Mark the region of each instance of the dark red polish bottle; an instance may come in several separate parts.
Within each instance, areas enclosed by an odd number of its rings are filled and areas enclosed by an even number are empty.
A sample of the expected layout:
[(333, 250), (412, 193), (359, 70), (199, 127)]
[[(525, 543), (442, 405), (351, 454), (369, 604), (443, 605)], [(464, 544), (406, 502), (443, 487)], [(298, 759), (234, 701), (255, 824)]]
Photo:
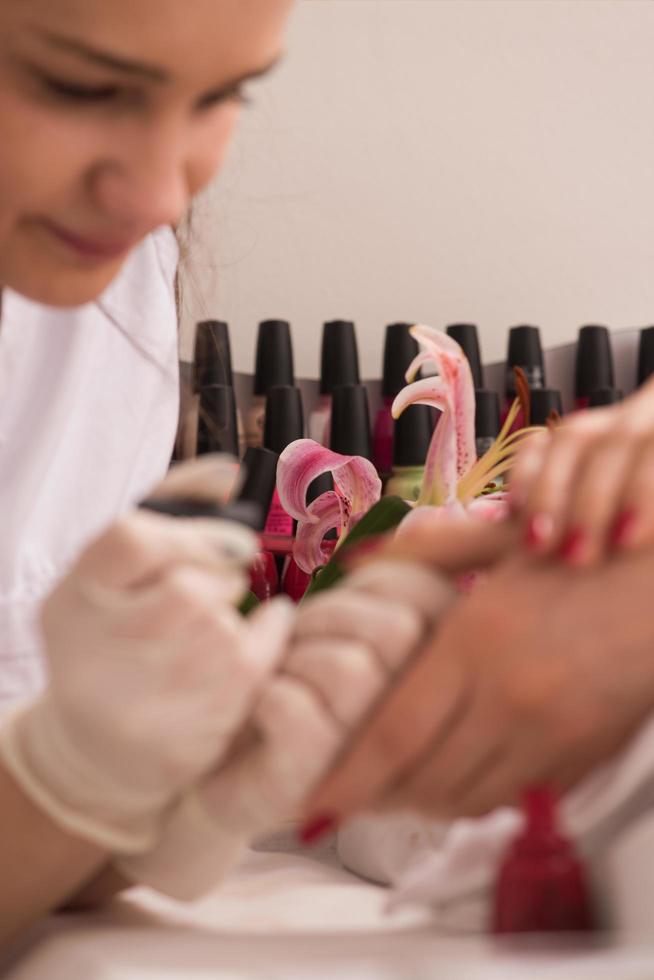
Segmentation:
[(533, 787), (524, 792), (523, 803), (526, 820), (524, 829), (510, 846), (500, 867), (495, 889), (492, 930), (496, 934), (572, 931), (588, 931), (594, 928), (591, 901), (584, 868), (571, 843), (556, 828), (556, 796), (548, 787)]

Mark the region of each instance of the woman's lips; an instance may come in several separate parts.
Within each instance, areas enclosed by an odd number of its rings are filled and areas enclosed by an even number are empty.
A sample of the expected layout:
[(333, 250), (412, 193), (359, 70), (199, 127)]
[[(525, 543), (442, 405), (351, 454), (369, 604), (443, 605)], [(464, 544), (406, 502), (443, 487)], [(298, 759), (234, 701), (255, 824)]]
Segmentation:
[(42, 220), (42, 226), (58, 240), (83, 257), (101, 260), (110, 260), (122, 257), (136, 244), (135, 240), (129, 239), (118, 240), (96, 235), (82, 235), (71, 231), (49, 220)]

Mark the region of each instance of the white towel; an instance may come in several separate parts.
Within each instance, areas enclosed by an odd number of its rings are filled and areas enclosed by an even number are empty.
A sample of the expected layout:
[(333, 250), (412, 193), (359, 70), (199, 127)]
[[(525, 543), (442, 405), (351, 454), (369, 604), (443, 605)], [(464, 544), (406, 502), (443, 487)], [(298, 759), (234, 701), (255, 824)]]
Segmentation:
[[(462, 819), (449, 823), (431, 821), (412, 814), (355, 817), (338, 834), (338, 854), (346, 867), (363, 877), (392, 886), (390, 909), (406, 903), (431, 905), (440, 930), (470, 933), (486, 932), (491, 912), (492, 889), (503, 854), (524, 823), (520, 811), (503, 807), (480, 819)], [(654, 717), (647, 722), (617, 758), (598, 769), (565, 798), (560, 805), (560, 829), (573, 840), (585, 860), (603, 925), (639, 932), (654, 930), (654, 888), (649, 888), (649, 903), (641, 900), (648, 893), (642, 882), (654, 884)]]

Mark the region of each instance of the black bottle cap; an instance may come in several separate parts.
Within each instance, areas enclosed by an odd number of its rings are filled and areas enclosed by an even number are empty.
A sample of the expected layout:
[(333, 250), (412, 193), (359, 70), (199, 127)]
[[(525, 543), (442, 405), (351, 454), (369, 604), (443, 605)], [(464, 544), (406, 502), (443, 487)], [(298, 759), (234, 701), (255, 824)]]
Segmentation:
[(214, 384), (233, 386), (233, 378), (230, 341), (227, 322), (208, 319), (197, 324), (195, 341), (193, 373), (193, 387), (195, 392), (199, 392), (203, 386)]
[(539, 328), (534, 326), (520, 325), (510, 328), (509, 334), (507, 362), (506, 391), (507, 396), (511, 398), (516, 396), (515, 379), (512, 367), (521, 367), (525, 372), (529, 386), (533, 389), (544, 387), (545, 383), (544, 363)]
[(274, 386), (268, 389), (266, 400), (266, 408), (264, 438), (264, 446), (276, 453), (281, 454), (290, 443), (302, 438), (304, 433), (304, 425), (302, 399), (300, 390), (296, 387), (290, 386)]
[(475, 324), (468, 323), (450, 324), (446, 329), (446, 333), (459, 344), (467, 358), (470, 365), (475, 389), (483, 389), (483, 373), (477, 328)]
[(475, 438), (496, 438), (500, 431), (500, 407), (499, 396), (495, 391), (478, 388), (475, 392)]
[(530, 424), (535, 425), (545, 425), (552, 412), (556, 412), (559, 416), (562, 415), (562, 404), (560, 391), (555, 389), (542, 388), (530, 391)]
[(614, 404), (623, 400), (623, 394), (621, 390), (614, 388), (602, 388), (592, 391), (588, 397), (588, 403), (589, 407), (599, 407)]
[(650, 326), (642, 329), (640, 332), (638, 358), (637, 383), (640, 386), (654, 371), (654, 326)]
[(589, 396), (592, 391), (601, 388), (611, 388), (614, 384), (614, 371), (609, 332), (605, 326), (593, 325), (585, 325), (579, 331), (576, 356), (576, 373), (575, 392), (577, 398), (584, 398)]
[(343, 385), (334, 388), (331, 421), (331, 434), (330, 449), (341, 454), (362, 456), (372, 460), (372, 450), (368, 400), (366, 388), (362, 385)]
[(323, 327), (321, 355), (321, 371), (320, 394), (332, 394), (335, 387), (343, 385), (358, 385), (360, 381), (357, 343), (354, 323), (350, 321), (334, 320), (325, 323)]
[(248, 448), (245, 454), (242, 465), (245, 469), (245, 479), (236, 499), (238, 503), (245, 503), (258, 506), (260, 513), (259, 525), (254, 530), (263, 531), (273, 498), (276, 486), (278, 454), (262, 447)]
[(222, 452), (238, 456), (238, 439), (236, 407), (234, 388), (223, 385), (207, 385), (200, 390), (200, 397), (197, 442), (197, 456), (212, 452)]
[(394, 429), (393, 454), (393, 467), (418, 467), (424, 465), (432, 435), (433, 428), (431, 410), (429, 406), (416, 404), (409, 406), (395, 422)]
[(293, 356), (290, 325), (287, 321), (277, 320), (266, 320), (259, 324), (256, 352), (256, 360), (254, 386), (254, 395), (265, 395), (270, 387), (282, 385), (294, 385), (294, 377)]
[(406, 323), (394, 323), (386, 326), (383, 362), (382, 396), (388, 398), (395, 397), (406, 384), (405, 374), (409, 366), (420, 350), (417, 342), (409, 333), (412, 324)]

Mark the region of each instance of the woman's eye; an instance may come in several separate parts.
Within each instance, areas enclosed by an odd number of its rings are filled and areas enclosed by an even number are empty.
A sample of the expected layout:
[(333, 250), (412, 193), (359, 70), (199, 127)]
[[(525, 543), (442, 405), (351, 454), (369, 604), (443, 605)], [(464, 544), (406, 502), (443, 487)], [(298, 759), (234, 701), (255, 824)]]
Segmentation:
[(73, 102), (104, 102), (113, 100), (119, 95), (120, 89), (116, 85), (93, 86), (87, 86), (48, 77), (43, 79), (45, 86), (49, 92), (63, 99)]
[(198, 109), (206, 109), (220, 105), (234, 103), (241, 105), (248, 105), (251, 101), (246, 94), (242, 86), (238, 86), (228, 91), (224, 91), (208, 94), (201, 99), (198, 104)]

